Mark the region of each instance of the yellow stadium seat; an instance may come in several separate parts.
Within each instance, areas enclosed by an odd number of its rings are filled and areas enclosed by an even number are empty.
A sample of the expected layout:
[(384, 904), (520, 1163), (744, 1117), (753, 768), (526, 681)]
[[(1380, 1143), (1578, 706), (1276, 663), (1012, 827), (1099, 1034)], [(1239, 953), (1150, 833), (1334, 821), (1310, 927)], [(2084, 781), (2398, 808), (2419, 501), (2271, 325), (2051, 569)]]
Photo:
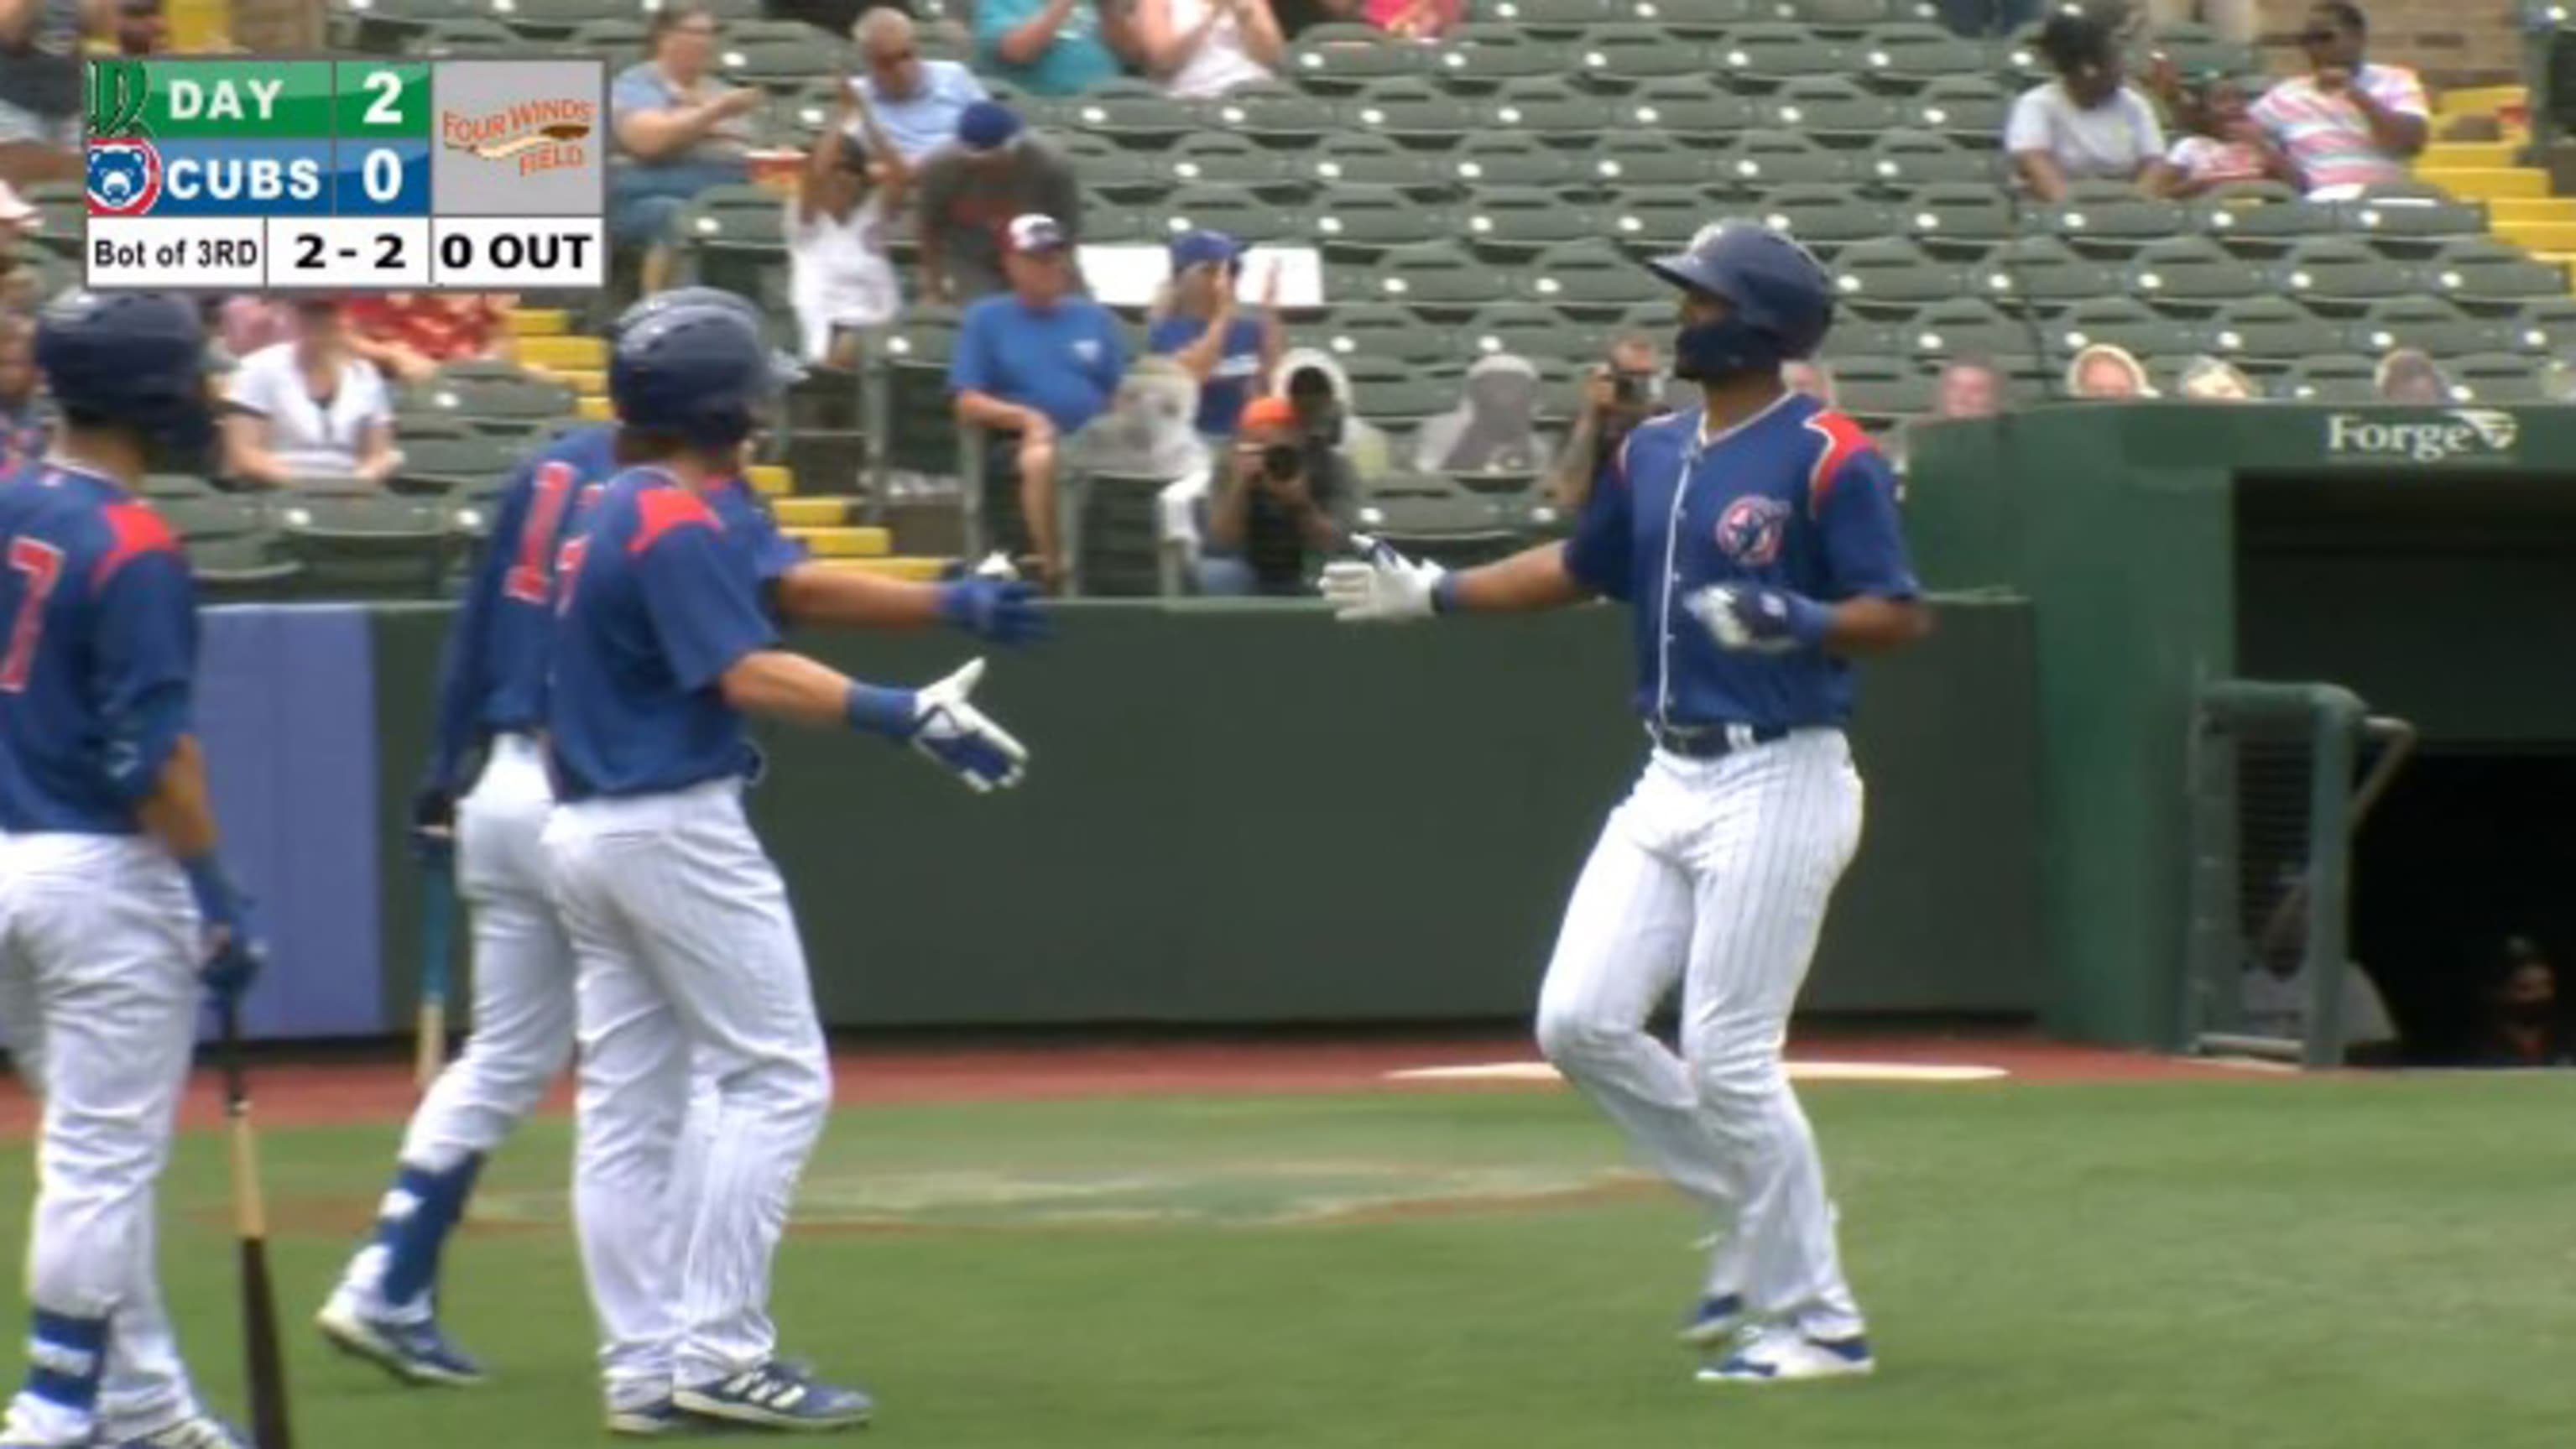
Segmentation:
[(747, 476), (754, 489), (762, 494), (774, 497), (792, 493), (794, 484), (792, 471), (783, 465), (760, 464), (752, 466)]
[(832, 558), (883, 557), (892, 554), (891, 531), (881, 527), (844, 527), (790, 529), (792, 535), (805, 541), (817, 556)]
[(513, 309), (506, 314), (509, 331), (515, 337), (522, 339), (563, 335), (569, 331), (569, 313), (560, 309)]
[(580, 396), (604, 396), (606, 388), (606, 374), (604, 370), (580, 370), (542, 369), (550, 375), (572, 386)]
[(603, 339), (591, 336), (564, 334), (521, 337), (517, 346), (517, 358), (523, 365), (560, 372), (572, 370), (598, 370), (606, 366), (607, 348)]
[(608, 399), (603, 396), (583, 396), (576, 401), (577, 417), (587, 421), (607, 421), (613, 419), (613, 413)]

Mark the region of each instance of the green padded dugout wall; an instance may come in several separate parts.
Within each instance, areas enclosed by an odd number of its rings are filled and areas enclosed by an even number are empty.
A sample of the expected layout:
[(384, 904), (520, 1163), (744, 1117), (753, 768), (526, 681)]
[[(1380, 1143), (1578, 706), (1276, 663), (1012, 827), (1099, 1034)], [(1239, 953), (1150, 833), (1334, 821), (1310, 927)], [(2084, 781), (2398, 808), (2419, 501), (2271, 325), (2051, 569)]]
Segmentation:
[[(1067, 605), (1056, 641), (1037, 653), (994, 654), (981, 699), (1035, 751), (1029, 783), (1009, 796), (977, 798), (917, 757), (847, 734), (764, 731), (772, 771), (751, 797), (758, 826), (789, 878), (827, 1018), (838, 1026), (1005, 1026), (1126, 1021), (1210, 1023), (1428, 1020), (1515, 1017), (1527, 1011), (1574, 873), (1643, 753), (1624, 703), (1629, 667), (1624, 614), (1605, 606), (1516, 621), (1465, 621), (1405, 629), (1337, 627), (1318, 605)], [(2006, 601), (1950, 607), (1927, 647), (1869, 671), (1856, 745), (1869, 786), (1869, 837), (1838, 902), (1808, 1003), (1821, 1011), (2030, 1012), (2040, 982), (2029, 613)], [(443, 610), (386, 611), (378, 620), (387, 820), (398, 822), (420, 755)], [(794, 642), (864, 677), (925, 683), (970, 653), (959, 635), (809, 636)], [(407, 1020), (415, 969), (416, 881), (407, 869), (388, 882), (387, 1025)]]

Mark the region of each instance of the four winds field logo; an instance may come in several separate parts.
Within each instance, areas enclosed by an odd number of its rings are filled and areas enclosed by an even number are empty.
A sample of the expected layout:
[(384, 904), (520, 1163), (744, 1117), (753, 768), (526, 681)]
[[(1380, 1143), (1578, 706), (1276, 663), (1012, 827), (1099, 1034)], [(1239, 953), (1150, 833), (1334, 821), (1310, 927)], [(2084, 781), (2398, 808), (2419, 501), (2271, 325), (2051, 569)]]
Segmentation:
[(2518, 436), (2519, 422), (2512, 413), (2496, 409), (2452, 408), (2427, 416), (2415, 416), (2336, 412), (2328, 415), (2325, 453), (2329, 459), (2426, 463), (2510, 460)]
[(480, 114), (445, 111), (441, 118), (442, 140), (449, 149), (466, 151), (486, 161), (513, 163), (519, 176), (585, 164), (587, 140), (596, 124), (596, 101), (577, 98), (555, 98), (520, 102)]

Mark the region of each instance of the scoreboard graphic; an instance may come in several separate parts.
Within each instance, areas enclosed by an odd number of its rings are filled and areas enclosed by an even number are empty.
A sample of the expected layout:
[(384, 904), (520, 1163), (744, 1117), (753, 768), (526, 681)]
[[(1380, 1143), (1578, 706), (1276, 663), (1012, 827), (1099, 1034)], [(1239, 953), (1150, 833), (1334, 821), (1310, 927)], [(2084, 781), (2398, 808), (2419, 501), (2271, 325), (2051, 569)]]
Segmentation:
[(526, 290), (599, 288), (607, 279), (604, 207), (608, 129), (604, 61), (585, 59), (362, 60), (228, 57), (214, 58), (97, 58), (86, 62), (86, 286), (98, 290)]

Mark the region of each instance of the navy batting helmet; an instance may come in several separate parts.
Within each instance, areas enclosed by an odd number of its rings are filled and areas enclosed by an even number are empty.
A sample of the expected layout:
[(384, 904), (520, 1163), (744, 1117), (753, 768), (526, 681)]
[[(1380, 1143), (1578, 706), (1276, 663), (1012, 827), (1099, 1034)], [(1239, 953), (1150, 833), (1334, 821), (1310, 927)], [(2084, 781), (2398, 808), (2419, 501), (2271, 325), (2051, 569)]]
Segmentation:
[[(764, 318), (754, 302), (733, 291), (709, 286), (687, 286), (651, 294), (630, 305), (611, 324), (607, 336), (612, 345), (629, 330), (659, 316), (684, 309), (709, 307), (736, 312), (759, 332)], [(791, 356), (781, 352), (772, 352), (772, 368), (782, 384), (794, 384), (805, 376), (804, 368)]]
[(1834, 289), (1824, 267), (1798, 243), (1755, 222), (1721, 221), (1702, 229), (1683, 252), (1650, 260), (1647, 267), (1669, 282), (1714, 296), (1726, 303), (1726, 316), (1714, 322), (1682, 328), (1675, 346), (1676, 373), (1683, 378), (1703, 379), (1740, 371), (1776, 369), (1782, 362), (1811, 356), (1823, 342), (1833, 319)]
[(751, 435), (765, 406), (777, 395), (778, 379), (768, 350), (746, 311), (730, 305), (669, 308), (623, 331), (615, 344), (609, 367), (609, 391), (618, 420), (629, 427), (674, 435), (699, 448), (732, 448)]
[(65, 416), (80, 425), (129, 427), (193, 462), (211, 440), (211, 415), (205, 391), (203, 348), (205, 335), (196, 307), (184, 299), (166, 294), (69, 292), (51, 302), (38, 317), (33, 359)]

